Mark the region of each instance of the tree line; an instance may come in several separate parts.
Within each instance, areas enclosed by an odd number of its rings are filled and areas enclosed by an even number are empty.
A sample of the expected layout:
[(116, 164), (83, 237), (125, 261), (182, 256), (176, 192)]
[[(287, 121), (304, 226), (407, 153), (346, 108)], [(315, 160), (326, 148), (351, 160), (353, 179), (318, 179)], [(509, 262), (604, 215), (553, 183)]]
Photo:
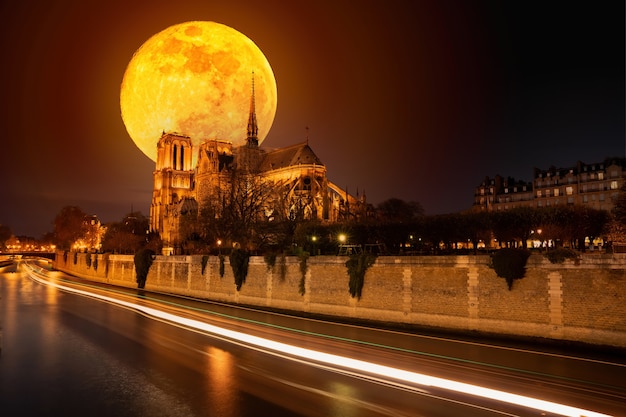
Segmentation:
[[(388, 254), (434, 254), (455, 252), (461, 249), (477, 252), (479, 248), (496, 249), (507, 247), (526, 247), (529, 240), (548, 242), (555, 246), (565, 246), (581, 251), (585, 251), (585, 241), (601, 238), (606, 242), (626, 240), (626, 193), (622, 193), (613, 213), (580, 206), (556, 206), (540, 208), (522, 207), (500, 212), (480, 212), (474, 211), (437, 215), (424, 215), (421, 204), (397, 199), (389, 199), (378, 205), (370, 216), (330, 224), (315, 220), (307, 220), (297, 215), (271, 219), (247, 216), (245, 222), (236, 214), (254, 210), (249, 207), (231, 211), (229, 215), (216, 218), (213, 213), (200, 213), (195, 224), (189, 226), (180, 243), (183, 254), (209, 254), (229, 250), (234, 243), (245, 242), (249, 251), (261, 255), (269, 253), (295, 253), (305, 251), (311, 254), (337, 255), (339, 246), (343, 244), (376, 246), (385, 249)], [(108, 224), (102, 237), (100, 251), (105, 252), (132, 254), (146, 247), (159, 254), (163, 243), (157, 234), (149, 232), (149, 219), (138, 211), (127, 214), (120, 222)], [(85, 214), (78, 207), (70, 206), (62, 209), (55, 219), (54, 237), (59, 248), (70, 249), (73, 242), (79, 239), (87, 239), (94, 235), (93, 226), (85, 222)]]

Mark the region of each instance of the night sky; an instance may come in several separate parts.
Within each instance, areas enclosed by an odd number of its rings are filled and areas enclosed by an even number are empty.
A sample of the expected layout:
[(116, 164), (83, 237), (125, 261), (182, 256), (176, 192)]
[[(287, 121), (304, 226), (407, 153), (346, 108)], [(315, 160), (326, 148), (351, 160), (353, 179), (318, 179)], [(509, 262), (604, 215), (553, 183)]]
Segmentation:
[(75, 205), (106, 222), (120, 221), (132, 208), (149, 215), (154, 164), (133, 144), (120, 117), (119, 94), (124, 71), (135, 50), (154, 34), (174, 24), (192, 20), (207, 20), (229, 25), (252, 39), (267, 56), (278, 84), (278, 108), (272, 129), (262, 146), (272, 148), (304, 142), (308, 133), (309, 143), (326, 166), (330, 180), (354, 193), (365, 193), (369, 202), (375, 205), (391, 197), (422, 203), (427, 214), (453, 213), (472, 207), (474, 188), (487, 176), (503, 175), (531, 181), (533, 168), (570, 167), (579, 160), (590, 163), (625, 154), (624, 2), (614, 1), (470, 1), (466, 0), (382, 1), (239, 1), (217, 2), (205, 0), (151, 1), (39, 1), (3, 2), (1, 6), (2, 94), (0, 188), (0, 223), (9, 226), (15, 234), (39, 237), (53, 229), (53, 219), (65, 205)]

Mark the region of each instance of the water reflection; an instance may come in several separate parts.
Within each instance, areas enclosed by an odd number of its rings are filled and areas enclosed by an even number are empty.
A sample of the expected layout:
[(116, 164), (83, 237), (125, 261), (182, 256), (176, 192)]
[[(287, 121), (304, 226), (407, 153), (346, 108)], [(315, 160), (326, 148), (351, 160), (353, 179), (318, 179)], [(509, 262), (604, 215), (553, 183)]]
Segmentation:
[(238, 392), (235, 382), (235, 363), (233, 357), (230, 353), (218, 348), (212, 346), (208, 346), (207, 353), (207, 371), (209, 380), (208, 395), (216, 415), (227, 417), (233, 417), (241, 415), (238, 409), (237, 391)]

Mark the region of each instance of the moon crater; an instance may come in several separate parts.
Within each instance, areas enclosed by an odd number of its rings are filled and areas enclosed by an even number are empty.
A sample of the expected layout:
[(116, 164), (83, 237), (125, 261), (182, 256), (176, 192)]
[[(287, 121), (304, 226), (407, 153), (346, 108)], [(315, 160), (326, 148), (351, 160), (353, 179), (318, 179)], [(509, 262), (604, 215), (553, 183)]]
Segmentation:
[(259, 127), (258, 138), (260, 143), (266, 137), (275, 117), (277, 98), (276, 82), (271, 66), (257, 45), (244, 35), (232, 28), (215, 22), (188, 22), (170, 27), (148, 39), (134, 54), (125, 72), (120, 91), (120, 106), (123, 121), (129, 134), (137, 146), (151, 159), (156, 160), (156, 145), (163, 131), (174, 131), (191, 136), (194, 147), (207, 139), (218, 139), (230, 141), (235, 145), (245, 144), (251, 89), (251, 79), (254, 72), (256, 114)]

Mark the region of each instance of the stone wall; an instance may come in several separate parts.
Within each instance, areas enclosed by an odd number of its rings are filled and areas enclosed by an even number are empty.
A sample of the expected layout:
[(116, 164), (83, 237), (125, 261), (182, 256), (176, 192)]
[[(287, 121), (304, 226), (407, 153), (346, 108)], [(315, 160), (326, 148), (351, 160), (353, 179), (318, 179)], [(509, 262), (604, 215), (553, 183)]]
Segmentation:
[[(203, 271), (203, 256), (158, 256), (150, 269), (145, 289), (219, 301), (386, 322), (403, 323), (453, 329), (579, 341), (596, 344), (626, 347), (626, 254), (584, 255), (579, 263), (568, 260), (561, 264), (552, 264), (540, 254), (529, 257), (525, 278), (514, 282), (513, 289), (509, 291), (504, 279), (497, 276), (490, 266), (489, 256), (461, 256), (379, 257), (366, 274), (361, 299), (352, 298), (348, 291), (347, 257), (319, 256), (309, 258), (303, 282), (299, 259), (295, 257), (278, 258), (273, 268), (269, 268), (262, 257), (251, 257), (247, 278), (240, 291), (236, 290), (228, 258), (224, 257), (224, 275), (220, 277), (220, 259), (215, 256), (208, 257)], [(58, 252), (55, 264), (56, 268), (87, 279), (136, 288), (133, 256), (91, 254), (91, 266), (87, 261), (87, 254), (65, 254)], [(304, 283), (304, 295), (300, 291)]]

